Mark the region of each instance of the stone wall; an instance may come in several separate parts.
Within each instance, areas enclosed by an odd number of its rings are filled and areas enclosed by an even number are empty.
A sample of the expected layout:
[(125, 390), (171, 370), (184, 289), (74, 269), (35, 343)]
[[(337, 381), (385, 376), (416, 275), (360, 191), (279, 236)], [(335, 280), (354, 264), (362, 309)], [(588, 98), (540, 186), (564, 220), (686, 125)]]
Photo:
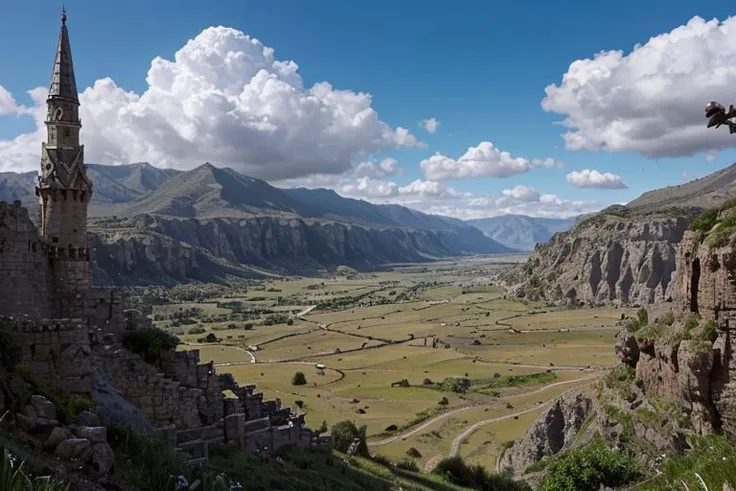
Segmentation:
[(113, 386), (118, 389), (124, 398), (141, 409), (154, 426), (159, 427), (173, 425), (180, 429), (196, 428), (207, 422), (206, 411), (207, 401), (204, 393), (201, 389), (188, 387), (167, 377), (152, 365), (145, 362), (139, 356), (124, 349), (113, 346), (105, 346), (106, 350), (94, 353), (95, 368), (103, 371), (108, 375)]
[(123, 305), (121, 296), (119, 291), (107, 288), (91, 288), (86, 294), (84, 299), (82, 315), (87, 321), (90, 328), (96, 329), (100, 329), (105, 333), (109, 333), (119, 337), (125, 329), (125, 318)]
[(2, 297), (0, 301), (0, 315), (9, 316), (26, 315), (34, 319), (49, 318), (47, 283), (47, 258), (37, 230), (29, 217), (27, 209), (21, 207), (20, 200), (10, 204), (0, 201), (0, 290)]
[(77, 319), (45, 320), (35, 321), (10, 318), (3, 319), (17, 338), (22, 349), (21, 362), (40, 378), (56, 383), (63, 389), (77, 393), (90, 393), (92, 388), (92, 367), (90, 341), (90, 335), (85, 323)]
[(205, 406), (199, 409), (207, 422), (212, 423), (224, 417), (224, 401), (221, 384), (214, 368), (213, 362), (205, 363), (200, 363), (200, 350), (179, 351), (171, 350), (162, 354), (160, 368), (165, 375), (187, 387), (196, 388), (202, 391)]

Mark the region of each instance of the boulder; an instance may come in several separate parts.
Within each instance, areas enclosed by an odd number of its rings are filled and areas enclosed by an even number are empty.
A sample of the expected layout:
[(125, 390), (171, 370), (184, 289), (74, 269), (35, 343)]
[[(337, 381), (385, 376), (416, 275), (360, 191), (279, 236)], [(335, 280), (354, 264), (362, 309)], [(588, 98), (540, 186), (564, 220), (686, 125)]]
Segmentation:
[(91, 427), (85, 426), (78, 426), (74, 432), (75, 435), (79, 438), (84, 438), (89, 440), (93, 443), (104, 443), (107, 441), (106, 436), (106, 427), (102, 426)]
[(58, 426), (54, 428), (44, 444), (44, 448), (48, 450), (54, 450), (62, 441), (66, 440), (72, 436), (71, 431), (63, 427)]
[(55, 454), (59, 457), (66, 460), (73, 460), (81, 457), (91, 448), (91, 443), (88, 439), (71, 437), (64, 440), (56, 447)]
[(96, 478), (99, 478), (110, 474), (114, 472), (115, 456), (113, 451), (107, 443), (95, 443), (85, 462), (85, 468), (89, 474)]
[(81, 412), (78, 416), (80, 425), (85, 426), (93, 427), (100, 426), (99, 417), (98, 419), (97, 415), (89, 411), (86, 410)]
[(43, 418), (50, 420), (56, 420), (56, 409), (53, 403), (44, 397), (40, 395), (32, 395), (30, 400), (31, 404), (36, 411), (38, 415), (38, 417)]

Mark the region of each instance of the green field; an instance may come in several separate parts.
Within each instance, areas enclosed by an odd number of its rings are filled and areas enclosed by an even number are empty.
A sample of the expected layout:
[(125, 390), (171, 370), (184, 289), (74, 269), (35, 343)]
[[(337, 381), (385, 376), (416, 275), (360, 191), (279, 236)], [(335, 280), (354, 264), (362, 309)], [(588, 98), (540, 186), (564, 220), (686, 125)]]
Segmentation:
[[(589, 385), (601, 370), (615, 362), (614, 337), (622, 315), (631, 315), (631, 310), (611, 308), (564, 310), (511, 299), (488, 279), (500, 269), (495, 259), (475, 259), (464, 261), (449, 261), (417, 266), (397, 266), (389, 271), (343, 277), (270, 279), (239, 290), (220, 291), (197, 302), (163, 303), (154, 308), (155, 325), (179, 335), (183, 343), (179, 349), (199, 349), (202, 361), (213, 361), (220, 372), (231, 372), (240, 384), (255, 383), (268, 399), (280, 398), (283, 404), (306, 413), (307, 423), (316, 428), (324, 421), (329, 425), (348, 419), (367, 426), (371, 452), (402, 460), (411, 446), (422, 454), (416, 463), (428, 469), (441, 458), (454, 452), (493, 471), (502, 442), (521, 437), (545, 405), (565, 391)], [(468, 379), (466, 391), (454, 392), (451, 384), (440, 384), (448, 378)], [(295, 371), (304, 372), (308, 383), (294, 387), (291, 382)], [(317, 364), (325, 364), (325, 371), (317, 371)]]

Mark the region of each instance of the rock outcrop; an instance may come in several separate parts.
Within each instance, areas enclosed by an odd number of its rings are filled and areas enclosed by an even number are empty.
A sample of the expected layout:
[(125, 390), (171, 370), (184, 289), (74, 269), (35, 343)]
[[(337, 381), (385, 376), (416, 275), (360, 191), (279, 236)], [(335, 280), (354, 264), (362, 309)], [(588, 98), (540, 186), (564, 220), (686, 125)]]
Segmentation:
[(673, 299), (675, 292), (675, 274), (677, 267), (677, 246), (692, 219), (690, 214), (617, 215), (603, 213), (580, 221), (570, 232), (556, 234), (548, 243), (538, 245), (527, 262), (505, 275), (505, 283), (520, 296), (543, 299), (554, 303), (575, 305), (608, 303), (625, 304), (649, 304)]
[(736, 342), (736, 255), (735, 248), (736, 234), (723, 228), (722, 224), (717, 224), (708, 232), (689, 232), (684, 239), (679, 251), (680, 268), (678, 272), (677, 285), (678, 296), (684, 309), (707, 318), (713, 318), (717, 329), (715, 333), (716, 339), (707, 358), (696, 362), (699, 374), (695, 379), (704, 385), (700, 392), (705, 392), (705, 408), (697, 411), (708, 415), (711, 411), (715, 414), (713, 423), (731, 437), (736, 438), (736, 357), (733, 350)]
[(554, 402), (552, 406), (540, 415), (525, 436), (506, 451), (500, 461), (501, 469), (512, 468), (517, 475), (522, 474), (529, 466), (542, 459), (556, 454), (572, 445), (575, 440), (576, 436), (592, 413), (593, 401), (584, 394), (578, 392), (565, 394)]

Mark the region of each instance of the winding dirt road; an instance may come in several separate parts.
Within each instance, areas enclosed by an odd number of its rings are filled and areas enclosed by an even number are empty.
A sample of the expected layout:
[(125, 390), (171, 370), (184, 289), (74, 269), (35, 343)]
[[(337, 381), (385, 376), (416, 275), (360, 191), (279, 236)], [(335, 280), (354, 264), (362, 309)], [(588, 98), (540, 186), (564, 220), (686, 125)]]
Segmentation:
[[(468, 405), (457, 408), (441, 414), (424, 422), (417, 426), (403, 433), (392, 436), (382, 440), (367, 443), (368, 447), (376, 447), (386, 445), (411, 436), (423, 430), (438, 421), (470, 409), (476, 408), (489, 407), (499, 401), (494, 401), (493, 403)], [(597, 375), (557, 382), (529, 391), (519, 393), (508, 397), (509, 399), (541, 393), (554, 387), (595, 379)], [(479, 427), (495, 421), (492, 420), (485, 420), (473, 425), (460, 436), (465, 438)], [(530, 409), (500, 417), (499, 421), (530, 412), (538, 409), (544, 406), (540, 405)], [(454, 449), (455, 443), (452, 444)], [(468, 432), (471, 427), (473, 429)]]

